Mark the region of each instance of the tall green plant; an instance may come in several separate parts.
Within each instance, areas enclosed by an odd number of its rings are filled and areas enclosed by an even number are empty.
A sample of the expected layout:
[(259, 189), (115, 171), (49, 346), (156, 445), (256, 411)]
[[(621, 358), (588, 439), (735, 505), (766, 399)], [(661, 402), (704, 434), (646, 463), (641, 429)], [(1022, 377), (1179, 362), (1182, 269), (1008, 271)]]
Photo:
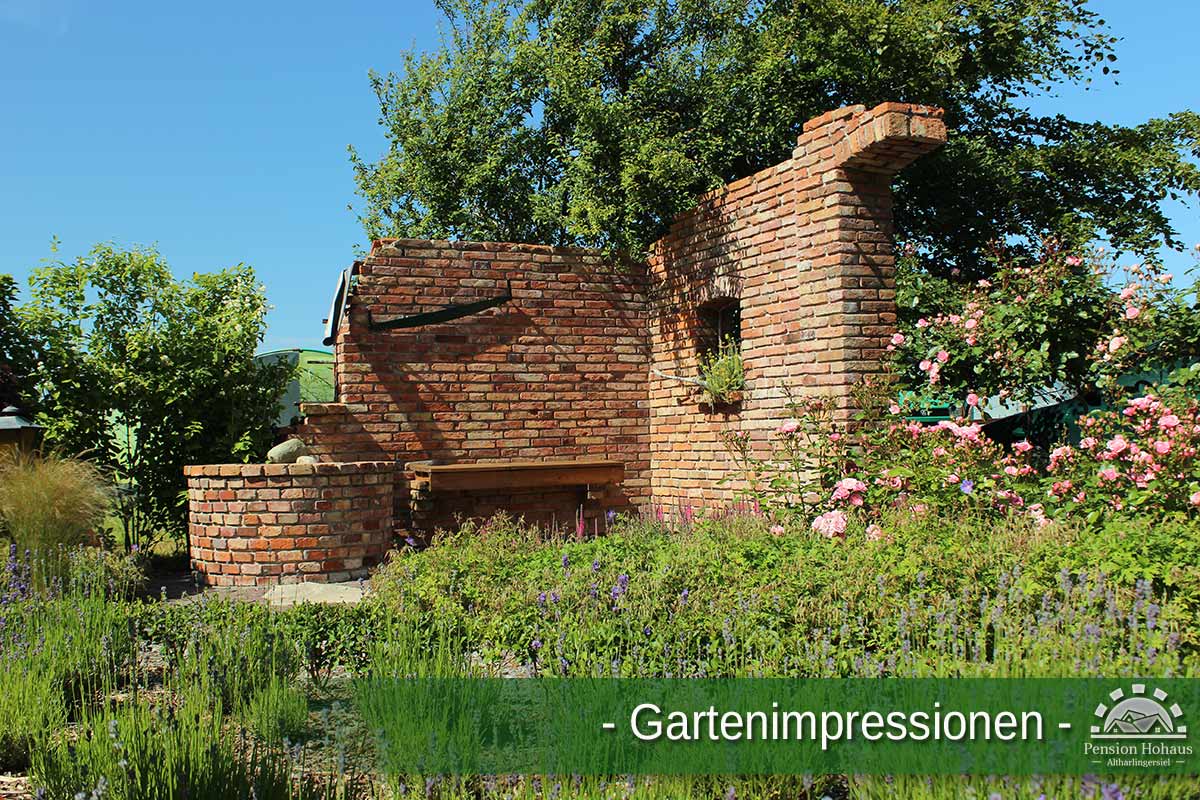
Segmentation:
[(102, 522), (110, 506), (111, 495), (107, 481), (94, 465), (86, 461), (64, 458), (54, 454), (40, 455), (25, 454), (15, 448), (2, 448), (0, 452), (0, 526), (20, 549), (35, 551), (44, 560), (65, 556), (68, 549), (83, 544)]
[(263, 454), (270, 444), (271, 427), (291, 369), (285, 365), (261, 365), (252, 358), (264, 335), (269, 304), (251, 268), (242, 265), (178, 282), (161, 255), (151, 248), (120, 249), (104, 243), (73, 262), (57, 262), (36, 270), (31, 278), (32, 300), (19, 310), (24, 324), (37, 342), (39, 362), (35, 375), (43, 404), (47, 441), (69, 453), (88, 453), (118, 481), (117, 512), (124, 527), (126, 546), (147, 545), (160, 532), (183, 533), (185, 512), (179, 496), (184, 487), (182, 468), (186, 464), (251, 460)]

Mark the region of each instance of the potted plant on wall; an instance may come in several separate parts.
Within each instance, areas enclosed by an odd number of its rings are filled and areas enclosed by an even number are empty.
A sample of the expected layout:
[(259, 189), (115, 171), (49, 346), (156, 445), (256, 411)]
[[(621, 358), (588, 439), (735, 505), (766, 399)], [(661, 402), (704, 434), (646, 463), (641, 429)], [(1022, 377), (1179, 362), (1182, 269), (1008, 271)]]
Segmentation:
[(730, 336), (720, 342), (717, 348), (702, 355), (699, 360), (699, 367), (703, 390), (708, 404), (715, 408), (735, 405), (741, 402), (745, 381), (744, 365), (738, 342)]

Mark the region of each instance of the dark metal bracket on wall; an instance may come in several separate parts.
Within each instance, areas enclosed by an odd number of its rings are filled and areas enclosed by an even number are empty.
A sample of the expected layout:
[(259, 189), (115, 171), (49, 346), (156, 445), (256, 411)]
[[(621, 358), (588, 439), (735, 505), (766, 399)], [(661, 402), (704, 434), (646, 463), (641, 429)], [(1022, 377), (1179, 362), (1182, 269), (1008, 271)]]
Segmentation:
[(511, 281), (506, 281), (506, 290), (504, 294), (495, 297), (469, 303), (450, 305), (436, 311), (428, 312), (407, 316), (375, 320), (368, 310), (367, 317), (369, 330), (373, 331), (419, 327), (442, 323), (473, 315), (513, 300)]

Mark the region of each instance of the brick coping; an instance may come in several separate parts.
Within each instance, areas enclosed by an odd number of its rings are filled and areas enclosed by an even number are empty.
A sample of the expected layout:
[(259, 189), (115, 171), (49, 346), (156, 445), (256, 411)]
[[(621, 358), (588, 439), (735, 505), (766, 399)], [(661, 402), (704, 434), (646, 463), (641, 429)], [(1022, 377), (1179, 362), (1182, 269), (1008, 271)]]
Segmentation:
[(390, 472), (396, 470), (397, 464), (391, 461), (358, 461), (356, 462), (320, 462), (313, 464), (224, 464), (190, 465), (184, 467), (184, 476), (189, 477), (230, 478), (349, 474), (372, 472)]

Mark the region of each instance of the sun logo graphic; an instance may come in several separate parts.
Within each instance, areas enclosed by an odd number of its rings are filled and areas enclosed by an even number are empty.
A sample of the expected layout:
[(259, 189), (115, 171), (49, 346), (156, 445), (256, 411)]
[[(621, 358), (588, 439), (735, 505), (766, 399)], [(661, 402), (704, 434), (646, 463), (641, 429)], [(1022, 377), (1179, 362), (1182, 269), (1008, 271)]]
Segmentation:
[(1090, 727), (1091, 739), (1187, 739), (1187, 726), (1181, 723), (1182, 711), (1177, 702), (1168, 706), (1169, 699), (1167, 693), (1156, 688), (1148, 695), (1146, 684), (1132, 684), (1129, 696), (1120, 687), (1108, 694), (1114, 704), (1110, 707), (1102, 703), (1095, 708), (1094, 715), (1100, 723)]

